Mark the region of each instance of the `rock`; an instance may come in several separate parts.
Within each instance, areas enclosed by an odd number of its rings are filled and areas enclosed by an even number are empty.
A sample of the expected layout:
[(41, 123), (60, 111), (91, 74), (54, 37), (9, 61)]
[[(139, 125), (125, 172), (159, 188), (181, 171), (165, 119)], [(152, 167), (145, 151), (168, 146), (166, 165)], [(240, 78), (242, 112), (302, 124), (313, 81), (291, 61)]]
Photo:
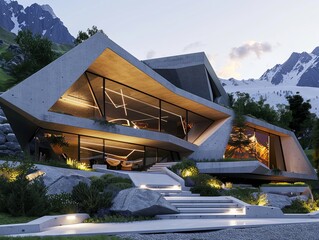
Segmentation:
[(3, 123), (5, 124), (0, 124), (0, 131), (2, 131), (2, 132), (7, 134), (8, 133), (12, 133), (13, 132), (11, 127), (9, 123)]
[(298, 196), (290, 197), (291, 201), (298, 200), (306, 202), (308, 201), (309, 197), (305, 195), (300, 195)]
[(11, 133), (7, 134), (6, 138), (8, 142), (18, 142), (16, 137), (15, 134)]
[(6, 135), (2, 133), (0, 133), (0, 145), (3, 145), (6, 141)]
[(195, 184), (192, 178), (188, 177), (187, 176), (184, 180), (185, 182), (185, 186), (190, 187), (196, 186), (195, 185)]
[(18, 151), (22, 149), (21, 148), (20, 145), (16, 142), (6, 142), (4, 145), (10, 150), (14, 151)]
[(146, 189), (132, 188), (131, 188), (120, 191), (118, 194), (113, 200), (113, 204), (110, 210), (113, 212), (119, 213), (124, 215), (141, 216), (152, 216), (164, 214), (171, 214), (178, 213), (178, 210), (166, 200), (164, 198), (161, 194), (155, 191), (150, 190)]
[(80, 183), (78, 182), (83, 182), (89, 185), (90, 185), (91, 181), (91, 180), (85, 177), (78, 175), (71, 175), (67, 176), (62, 176), (60, 177), (49, 186), (48, 185), (48, 190), (47, 194), (51, 195), (51, 194), (70, 193), (72, 192), (74, 186), (78, 185)]
[(292, 201), (288, 196), (276, 194), (268, 193), (263, 193), (266, 194), (268, 202), (267, 206), (271, 206), (280, 208), (281, 209), (285, 207), (286, 206), (290, 206), (292, 202)]
[(6, 117), (0, 115), (0, 124), (7, 123), (8, 122)]

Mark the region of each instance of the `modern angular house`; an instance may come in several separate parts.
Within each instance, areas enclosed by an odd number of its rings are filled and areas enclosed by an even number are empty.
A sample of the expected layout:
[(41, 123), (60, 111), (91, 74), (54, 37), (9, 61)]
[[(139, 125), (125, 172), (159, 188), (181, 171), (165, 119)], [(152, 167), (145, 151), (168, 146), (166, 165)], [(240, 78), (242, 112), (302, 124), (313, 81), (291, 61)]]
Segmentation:
[(234, 113), (228, 106), (228, 97), (204, 53), (199, 53), (140, 61), (119, 46), (102, 33), (98, 33), (89, 39), (71, 50), (50, 64), (0, 96), (0, 103), (24, 151), (38, 157), (64, 160), (69, 158), (88, 163), (105, 163), (112, 168), (127, 170), (144, 170), (158, 162), (178, 161), (185, 157), (198, 161), (198, 166), (201, 172), (239, 178), (292, 181), (306, 179), (316, 179), (316, 174), (304, 153), (293, 133), (260, 120), (247, 117), (245, 135), (250, 143), (241, 150), (232, 145), (236, 132), (232, 125)]

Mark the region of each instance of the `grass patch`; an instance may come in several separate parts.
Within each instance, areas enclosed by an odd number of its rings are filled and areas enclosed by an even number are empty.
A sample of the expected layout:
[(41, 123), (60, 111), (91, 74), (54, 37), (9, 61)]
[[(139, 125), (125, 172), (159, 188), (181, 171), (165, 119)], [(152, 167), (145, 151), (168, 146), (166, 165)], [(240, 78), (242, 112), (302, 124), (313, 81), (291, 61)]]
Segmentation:
[(38, 217), (14, 217), (8, 214), (2, 213), (0, 213), (0, 225), (9, 224), (26, 223), (33, 220), (37, 218)]
[(19, 239), (28, 240), (41, 240), (45, 239), (52, 240), (119, 240), (123, 239), (115, 236), (98, 235), (94, 235), (96, 236), (61, 236), (43, 237), (25, 237), (21, 238), (13, 237), (0, 237), (0, 240), (15, 240)]
[(134, 216), (130, 216), (112, 215), (107, 215), (101, 218), (89, 218), (84, 221), (84, 223), (119, 223), (128, 222), (141, 221), (156, 220), (156, 218), (154, 217), (150, 217)]
[(0, 91), (4, 91), (6, 90), (5, 85), (6, 87), (6, 82), (10, 79), (12, 79), (12, 76), (8, 75), (1, 67), (0, 69)]

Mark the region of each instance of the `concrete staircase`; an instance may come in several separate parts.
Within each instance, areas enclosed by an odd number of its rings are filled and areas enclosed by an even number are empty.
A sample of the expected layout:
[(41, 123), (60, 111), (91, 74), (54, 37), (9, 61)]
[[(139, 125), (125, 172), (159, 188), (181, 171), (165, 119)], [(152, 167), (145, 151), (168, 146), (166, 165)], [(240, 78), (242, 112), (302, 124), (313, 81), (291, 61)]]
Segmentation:
[(241, 217), (245, 215), (245, 207), (238, 201), (237, 203), (236, 199), (229, 197), (206, 197), (190, 194), (192, 195), (185, 195), (165, 196), (166, 201), (167, 200), (178, 209), (180, 213), (178, 214), (159, 215), (158, 218), (163, 219), (186, 219), (193, 218), (191, 219), (206, 218), (234, 218)]
[(162, 170), (164, 167), (168, 167), (167, 168), (172, 166), (176, 164), (177, 163), (179, 162), (159, 162), (161, 163), (157, 163), (155, 164), (146, 171), (149, 172), (162, 172)]

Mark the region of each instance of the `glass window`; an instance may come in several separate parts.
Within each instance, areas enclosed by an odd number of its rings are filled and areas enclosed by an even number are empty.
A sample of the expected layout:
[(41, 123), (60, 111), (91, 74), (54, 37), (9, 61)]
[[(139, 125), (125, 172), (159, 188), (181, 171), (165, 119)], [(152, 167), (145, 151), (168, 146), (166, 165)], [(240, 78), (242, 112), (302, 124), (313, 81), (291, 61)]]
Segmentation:
[(93, 119), (102, 117), (99, 107), (95, 102), (93, 93), (90, 89), (87, 78), (84, 73), (67, 91), (67, 92), (63, 94), (57, 102), (51, 107), (50, 111), (80, 117)]
[(158, 131), (159, 111), (159, 100), (142, 93), (119, 84), (111, 81), (106, 81), (105, 95), (106, 111), (107, 121), (122, 125), (136, 128), (137, 129), (142, 129), (153, 130)]
[(103, 163), (105, 162), (104, 158), (103, 149), (103, 140), (98, 138), (94, 138), (90, 137), (80, 136), (80, 161), (85, 163), (91, 165), (95, 163)]
[(167, 133), (171, 134), (178, 137), (186, 140), (187, 131), (188, 131), (187, 127), (186, 118), (186, 110), (165, 102), (161, 102), (161, 131)]
[(201, 116), (192, 112), (188, 112), (188, 124), (187, 128), (188, 134), (188, 141), (193, 143), (214, 121)]

